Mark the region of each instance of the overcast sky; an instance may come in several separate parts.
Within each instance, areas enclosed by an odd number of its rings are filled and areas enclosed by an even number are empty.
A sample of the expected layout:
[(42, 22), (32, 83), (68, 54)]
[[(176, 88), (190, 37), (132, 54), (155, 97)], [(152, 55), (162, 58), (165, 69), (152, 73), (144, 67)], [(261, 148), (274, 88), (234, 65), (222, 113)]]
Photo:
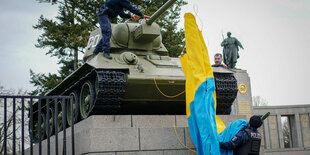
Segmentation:
[[(310, 70), (307, 66), (307, 62), (310, 57), (310, 0), (258, 0), (254, 1), (244, 0), (191, 0), (188, 5), (182, 8), (180, 27), (184, 27), (184, 20), (183, 16), (185, 12), (192, 12), (197, 18), (198, 24), (201, 29), (208, 48), (211, 59), (215, 53), (222, 52), (220, 44), (222, 40), (222, 32), (226, 38), (227, 31), (232, 32), (232, 36), (235, 37), (242, 43), (244, 50), (239, 51), (240, 57), (236, 67), (246, 70), (251, 78), (252, 96), (260, 96), (266, 99), (270, 105), (305, 104), (310, 104)], [(16, 0), (1, 1), (0, 10), (0, 83), (7, 88), (21, 88), (30, 90), (34, 88), (29, 83), (29, 69), (33, 69), (36, 72), (46, 72), (56, 73), (59, 66), (56, 64), (57, 60), (45, 55), (46, 49), (39, 49), (34, 46), (38, 37), (42, 32), (33, 29), (32, 26), (36, 24), (38, 19), (41, 14), (51, 18), (57, 15), (57, 7), (46, 4), (40, 4), (33, 0), (26, 1)]]

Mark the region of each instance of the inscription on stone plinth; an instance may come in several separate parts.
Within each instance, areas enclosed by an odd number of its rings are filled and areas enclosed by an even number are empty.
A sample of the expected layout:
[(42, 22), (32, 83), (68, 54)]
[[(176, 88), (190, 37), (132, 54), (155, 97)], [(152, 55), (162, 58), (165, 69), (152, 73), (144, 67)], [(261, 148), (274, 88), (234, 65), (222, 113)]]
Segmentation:
[(246, 115), (246, 116), (248, 120), (251, 116), (251, 109), (250, 105), (248, 101), (239, 101), (239, 114), (242, 115)]

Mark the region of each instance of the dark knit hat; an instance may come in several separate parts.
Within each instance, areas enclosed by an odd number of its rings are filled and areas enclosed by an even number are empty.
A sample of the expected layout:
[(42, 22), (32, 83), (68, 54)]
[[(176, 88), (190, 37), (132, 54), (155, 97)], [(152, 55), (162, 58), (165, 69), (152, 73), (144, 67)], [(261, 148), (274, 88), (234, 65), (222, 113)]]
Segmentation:
[(263, 123), (261, 117), (256, 115), (255, 115), (251, 117), (249, 122), (250, 126), (255, 128), (259, 128), (262, 124)]

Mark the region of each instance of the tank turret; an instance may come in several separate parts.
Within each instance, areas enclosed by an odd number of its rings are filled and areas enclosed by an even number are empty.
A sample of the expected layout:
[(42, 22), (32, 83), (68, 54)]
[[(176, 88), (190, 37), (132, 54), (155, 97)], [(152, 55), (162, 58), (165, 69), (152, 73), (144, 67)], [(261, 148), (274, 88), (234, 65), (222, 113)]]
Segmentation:
[[(155, 23), (156, 19), (170, 7), (177, 0), (170, 0), (161, 7), (147, 20), (143, 19), (138, 22), (140, 23), (130, 23), (130, 22), (115, 24), (111, 24), (112, 30), (112, 34), (110, 42), (111, 44), (111, 52), (116, 51), (121, 49), (138, 50), (150, 51), (154, 51), (161, 55), (168, 55), (168, 51), (162, 43), (162, 38), (159, 25)], [(93, 51), (101, 37), (100, 29), (99, 28), (91, 33), (86, 50), (84, 57), (84, 60), (86, 60), (91, 56)]]

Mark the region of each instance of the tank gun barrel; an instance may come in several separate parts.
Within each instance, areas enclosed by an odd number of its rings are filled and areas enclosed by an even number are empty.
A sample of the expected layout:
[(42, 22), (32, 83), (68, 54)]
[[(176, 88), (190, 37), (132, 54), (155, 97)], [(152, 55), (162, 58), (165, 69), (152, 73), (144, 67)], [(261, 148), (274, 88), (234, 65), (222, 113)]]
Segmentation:
[(168, 0), (165, 4), (156, 11), (146, 22), (149, 26), (150, 25), (164, 12), (171, 6), (173, 5), (176, 0)]

